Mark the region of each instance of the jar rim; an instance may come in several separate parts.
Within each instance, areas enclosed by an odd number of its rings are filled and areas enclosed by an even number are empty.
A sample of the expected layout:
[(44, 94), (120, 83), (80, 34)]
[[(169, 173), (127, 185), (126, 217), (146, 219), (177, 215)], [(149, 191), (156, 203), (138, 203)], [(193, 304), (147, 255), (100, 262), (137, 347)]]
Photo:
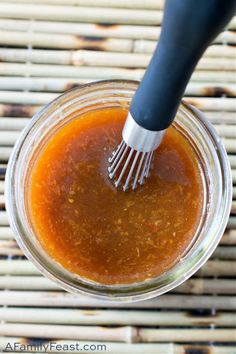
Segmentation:
[[(222, 190), (219, 196), (218, 214), (214, 227), (215, 232), (211, 240), (206, 247), (202, 242), (201, 249), (196, 250), (195, 258), (190, 261), (187, 265), (182, 262), (182, 271), (179, 267), (179, 263), (165, 273), (156, 278), (152, 279), (153, 283), (157, 278), (164, 284), (155, 288), (155, 284), (150, 287), (151, 282), (145, 282), (128, 285), (136, 289), (132, 291), (128, 289), (114, 293), (113, 290), (114, 286), (100, 286), (96, 283), (88, 287), (84, 284), (76, 287), (70, 282), (49, 271), (40, 257), (36, 257), (35, 253), (32, 249), (32, 245), (26, 244), (25, 240), (22, 235), (25, 231), (22, 222), (23, 216), (17, 205), (16, 190), (22, 182), (19, 173), (19, 160), (21, 156), (21, 152), (25, 146), (29, 133), (34, 129), (40, 129), (40, 123), (43, 119), (62, 107), (72, 103), (72, 98), (78, 99), (87, 95), (95, 94), (95, 96), (102, 92), (111, 91), (122, 91), (125, 97), (125, 90), (134, 93), (138, 85), (138, 81), (130, 80), (103, 80), (85, 84), (67, 91), (55, 99), (38, 112), (34, 116), (30, 122), (23, 131), (14, 148), (9, 161), (6, 176), (6, 208), (10, 222), (10, 226), (12, 227), (18, 243), (28, 257), (38, 268), (41, 272), (66, 290), (73, 292), (83, 292), (90, 295), (108, 300), (121, 301), (135, 301), (147, 299), (164, 293), (179, 285), (197, 271), (205, 262), (210, 256), (216, 247), (225, 229), (230, 211), (232, 195), (232, 181), (230, 165), (228, 160), (226, 151), (213, 126), (207, 120), (201, 112), (184, 101), (181, 102), (179, 110), (192, 117), (206, 132), (209, 140), (207, 144), (212, 145), (217, 157), (221, 174), (221, 178)], [(174, 276), (173, 269), (175, 269), (176, 276)]]

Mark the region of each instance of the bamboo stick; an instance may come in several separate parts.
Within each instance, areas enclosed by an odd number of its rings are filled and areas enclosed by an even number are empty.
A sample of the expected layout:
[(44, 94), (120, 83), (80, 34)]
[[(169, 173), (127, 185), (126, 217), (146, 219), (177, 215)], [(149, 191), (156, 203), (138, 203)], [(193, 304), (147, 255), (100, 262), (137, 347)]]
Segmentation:
[[(38, 91), (42, 92), (46, 91), (47, 92), (60, 92), (60, 93), (79, 85), (94, 81), (96, 81), (90, 78), (86, 79), (77, 79), (55, 78), (46, 78), (48, 77), (42, 78), (43, 77), (37, 78), (28, 78), (22, 77), (16, 76), (18, 77), (0, 77), (0, 90), (13, 90), (11, 91), (23, 90)], [(223, 86), (221, 91), (230, 93), (234, 96), (234, 85), (229, 83)], [(203, 87), (205, 86), (203, 83)], [(220, 88), (220, 82), (219, 85)]]
[(212, 279), (190, 279), (182, 284), (182, 285), (172, 290), (173, 293), (192, 294), (220, 294), (235, 295), (235, 280), (233, 279), (216, 279), (218, 280)]
[[(4, 180), (5, 176), (6, 170), (7, 165), (5, 164), (0, 163), (0, 180)], [(0, 161), (1, 159), (1, 154), (0, 156)]]
[(3, 321), (21, 323), (38, 323), (76, 325), (134, 325), (151, 327), (152, 326), (199, 326), (203, 327), (211, 325), (225, 327), (235, 327), (236, 316), (235, 313), (231, 313), (223, 312), (219, 313), (215, 316), (210, 314), (206, 315), (197, 314), (189, 312), (171, 311), (162, 311), (128, 310), (101, 310), (91, 309), (93, 310), (61, 309), (29, 308), (1, 308), (0, 309), (0, 317)]
[[(0, 181), (0, 193), (4, 193), (4, 181)], [(0, 233), (1, 235), (1, 231)]]
[[(58, 95), (54, 93), (28, 92), (23, 92), (11, 91), (11, 92), (10, 96), (8, 91), (0, 91), (0, 102), (4, 103), (21, 104), (22, 104), (43, 105), (48, 103), (56, 98)], [(14, 132), (11, 133), (15, 134)]]
[[(72, 351), (76, 354), (88, 354), (88, 345), (91, 345), (94, 354), (100, 354), (101, 350), (105, 350), (110, 354), (131, 354), (133, 353), (138, 354), (142, 353), (155, 354), (187, 354), (187, 351), (193, 353), (203, 354), (207, 353), (212, 354), (230, 354), (234, 353), (234, 346), (224, 345), (226, 346), (212, 345), (213, 344), (207, 345), (184, 344), (164, 343), (120, 343), (108, 342), (104, 343), (98, 342), (80, 341), (78, 348)], [(58, 353), (57, 344), (61, 349), (65, 344), (69, 349), (72, 344), (75, 348), (75, 341), (65, 340), (54, 340), (51, 342), (46, 340), (39, 344), (36, 342), (34, 347), (37, 352), (38, 344), (45, 350), (42, 345), (48, 345), (48, 353)], [(27, 348), (27, 344), (29, 344), (29, 350), (31, 350), (32, 342), (30, 339), (15, 337), (7, 337), (3, 338), (0, 338), (0, 349), (5, 350), (8, 343), (10, 343), (14, 349), (14, 342)], [(63, 354), (67, 354), (69, 351), (59, 351)], [(25, 354), (29, 354), (29, 352), (24, 351)], [(4, 350), (1, 354), (5, 354)], [(94, 347), (95, 344), (96, 350)]]
[[(21, 131), (29, 121), (29, 119), (27, 118), (19, 118), (5, 117), (1, 117), (0, 120), (0, 131)], [(1, 187), (1, 181), (0, 183), (0, 192), (4, 190)], [(1, 78), (0, 81), (1, 83)]]
[[(156, 42), (152, 40), (144, 39), (139, 39), (134, 41), (133, 52), (138, 53), (153, 53), (154, 50), (156, 46)], [(236, 41), (236, 36), (235, 32), (231, 31), (224, 31), (214, 40), (213, 44), (221, 44), (228, 45), (226, 44), (235, 45)]]
[[(84, 79), (93, 78), (93, 80), (106, 79), (122, 79), (140, 80), (144, 72), (145, 71), (142, 69), (111, 68), (107, 67), (75, 67), (68, 65), (50, 65), (34, 64), (30, 65), (19, 63), (0, 63), (0, 75), (5, 76), (25, 76), (25, 74), (36, 77), (54, 77), (72, 79), (70, 78)], [(234, 83), (235, 79), (234, 72), (218, 71), (220, 72), (210, 71), (195, 71), (192, 77), (192, 81), (197, 82), (221, 82)]]
[(110, 341), (127, 342), (135, 342), (138, 340), (141, 342), (168, 342), (172, 341), (177, 342), (207, 342), (211, 341), (218, 342), (235, 342), (236, 338), (236, 330), (232, 329), (215, 329), (210, 331), (207, 329), (154, 329), (142, 328), (138, 329), (133, 327), (121, 327), (113, 328), (82, 326), (47, 325), (35, 324), (7, 324), (0, 324), (0, 334), (4, 336), (27, 336), (31, 338), (56, 338), (65, 339), (88, 340)]
[[(59, 49), (86, 49), (107, 50), (107, 51), (111, 50), (119, 52), (131, 52), (134, 45), (133, 40), (129, 39), (101, 39), (95, 40), (89, 37), (80, 37), (72, 35), (64, 34), (47, 34), (26, 32), (0, 31), (0, 45), (23, 46), (30, 45), (34, 47), (52, 48)], [(0, 7), (1, 9), (1, 2)]]
[[(220, 242), (221, 245), (236, 245), (236, 230), (226, 230)], [(216, 252), (218, 248), (217, 248), (215, 252)]]
[[(1, 226), (0, 229), (0, 240), (10, 240), (14, 238), (14, 235), (10, 227), (8, 226)], [(5, 182), (1, 181), (0, 181), (0, 187), (2, 182), (3, 183)]]
[[(133, 24), (156, 25), (160, 25), (163, 17), (163, 12), (159, 10), (147, 10), (134, 8), (130, 9), (118, 8), (80, 7), (78, 8), (74, 6), (66, 6), (37, 4), (15, 3), (13, 7), (10, 3), (0, 3), (0, 9), (1, 17), (6, 18), (26, 19), (25, 18), (44, 20), (60, 20), (73, 22), (76, 21), (102, 23)], [(235, 27), (235, 21), (234, 18), (231, 22), (231, 27)]]
[[(213, 254), (211, 258), (223, 260), (236, 260), (236, 247), (233, 247), (232, 244), (229, 248), (229, 246), (224, 246), (220, 245), (222, 246), (217, 247)], [(225, 237), (224, 235), (223, 239)]]
[(227, 261), (223, 260), (219, 261), (215, 260), (209, 260), (197, 273), (198, 276), (227, 276), (236, 276), (236, 262), (232, 261)]
[(6, 18), (15, 18), (22, 19), (29, 18), (45, 20), (54, 20), (71, 21), (69, 22), (77, 21), (99, 23), (113, 23), (154, 25), (158, 25), (161, 23), (163, 14), (162, 11), (137, 10), (135, 9), (129, 10), (125, 9), (105, 8), (93, 7), (95, 8), (83, 7), (78, 8), (73, 6), (55, 6), (36, 4), (15, 3), (14, 6), (6, 2), (0, 2), (0, 9), (1, 17)]
[(15, 256), (20, 256), (24, 255), (21, 249), (19, 248), (18, 247), (17, 243), (13, 240), (1, 240), (0, 243), (0, 255)]
[[(135, 51), (140, 52), (152, 53), (154, 49), (155, 43), (149, 42), (146, 45), (144, 40), (151, 40), (156, 42), (160, 35), (161, 27), (154, 26), (130, 25), (111, 25), (109, 26), (101, 24), (64, 22), (50, 21), (41, 21), (6, 19), (0, 19), (0, 30), (8, 31), (40, 33), (55, 34), (64, 34), (75, 35), (84, 37), (105, 38), (110, 38), (110, 45), (113, 51), (116, 46), (112, 46), (112, 38), (129, 39), (141, 39), (141, 42), (133, 42), (136, 44), (136, 48), (131, 49)], [(206, 56), (221, 57), (234, 57), (234, 50), (231, 46), (213, 45), (208, 48), (205, 54)], [(223, 43), (227, 43), (229, 35), (234, 42), (234, 38), (232, 32), (226, 31), (215, 41), (219, 43), (223, 40)], [(231, 29), (236, 29), (236, 16), (227, 28)]]
[[(164, 0), (157, 0), (154, 2), (151, 0), (145, 0), (145, 3), (141, 0), (136, 0), (135, 3), (131, 0), (120, 0), (119, 2), (116, 0), (67, 0), (66, 5), (81, 6), (91, 7), (124, 8), (131, 9), (156, 10), (163, 10), (164, 6)], [(20, 3), (31, 3), (53, 5), (65, 5), (64, 0), (22, 0), (24, 1), (18, 0), (10, 0), (7, 2)], [(235, 19), (234, 17), (229, 24), (228, 27), (236, 28)]]
[[(228, 153), (236, 153), (236, 140), (232, 138), (233, 139), (229, 138), (227, 139), (225, 138), (221, 138), (221, 140), (223, 143)], [(235, 204), (232, 205), (233, 209), (231, 209), (231, 212), (234, 213), (235, 211)]]
[[(164, 0), (155, 0), (155, 3), (151, 0), (135, 0), (135, 4), (133, 0), (118, 0), (120, 1), (114, 0), (67, 0), (66, 3), (68, 5), (76, 6), (97, 7), (119, 8), (136, 9), (162, 10), (164, 6)], [(25, 3), (40, 4), (65, 5), (65, 1), (63, 0), (10, 0), (7, 2), (14, 3)]]
[[(234, 169), (231, 170), (233, 183), (234, 185), (236, 182), (236, 170)], [(233, 222), (232, 227), (236, 227), (236, 220), (232, 221), (234, 220), (230, 221)]]
[(0, 209), (4, 209), (5, 207), (5, 198), (3, 194), (0, 194)]
[(117, 25), (119, 24), (109, 26), (101, 24), (87, 23), (59, 22), (57, 21), (38, 21), (14, 19), (6, 19), (0, 18), (0, 30), (9, 31), (13, 31), (41, 33), (47, 33), (49, 36), (51, 33), (60, 34), (66, 34), (75, 35), (83, 37), (106, 38), (135, 39), (144, 39), (156, 41), (159, 37), (161, 28), (156, 26), (129, 25)]
[[(198, 276), (213, 276), (228, 277), (232, 277), (236, 275), (236, 262), (231, 260), (230, 261), (220, 260), (209, 260), (197, 273)], [(39, 274), (35, 266), (30, 263), (26, 260), (11, 260), (10, 262), (6, 260), (0, 260), (0, 275), (35, 275)], [(0, 214), (4, 212), (0, 212)]]
[[(31, 78), (19, 77), (20, 76), (14, 77), (0, 77), (0, 90), (10, 90), (14, 91), (19, 90), (27, 90), (45, 92), (62, 92), (73, 87), (90, 82), (95, 81), (95, 79), (88, 78), (88, 79), (72, 79), (61, 78), (35, 77)], [(193, 82), (191, 81), (186, 88), (185, 95), (192, 96), (211, 96), (226, 95), (230, 97), (236, 97), (236, 85), (232, 83), (226, 83), (222, 84), (221, 82), (209, 83), (211, 82)]]
[(210, 110), (211, 111), (216, 111), (220, 110), (224, 111), (225, 110), (234, 112), (236, 108), (236, 100), (233, 98), (227, 98), (223, 97), (219, 98), (211, 98), (207, 97), (197, 98), (185, 97), (184, 100), (198, 108), (198, 109), (206, 111)]
[(220, 135), (224, 137), (232, 138), (236, 138), (236, 126), (231, 124), (232, 125), (225, 125), (221, 124), (223, 125), (215, 125), (215, 127), (217, 131), (219, 134)]
[(236, 156), (234, 155), (228, 155), (228, 156), (230, 162), (231, 168), (236, 168)]
[[(14, 145), (20, 134), (18, 133), (20, 132), (12, 131), (1, 131), (0, 129), (0, 146), (10, 146)], [(0, 205), (2, 201), (0, 197)]]
[(236, 187), (233, 187), (233, 198), (236, 199)]
[[(233, 201), (232, 204), (231, 210), (231, 214), (236, 214), (236, 201)], [(236, 142), (235, 143), (236, 145)]]
[[(184, 283), (180, 286), (172, 290), (173, 293), (182, 294), (220, 294), (235, 295), (235, 283), (233, 279), (195, 279), (191, 279)], [(17, 290), (23, 290), (60, 291), (60, 289), (57, 285), (46, 278), (39, 276), (9, 276), (5, 275), (0, 277), (0, 289)]]
[[(75, 67), (67, 65), (46, 65), (34, 64), (30, 66), (26, 64), (6, 63), (0, 63), (0, 75), (7, 76), (24, 76), (26, 72), (29, 76), (39, 76), (53, 77), (76, 78), (88, 78), (101, 79), (122, 78), (138, 80), (143, 76), (144, 70), (142, 69), (136, 69), (130, 70), (123, 68), (114, 68), (82, 67)], [(232, 80), (232, 72), (231, 74), (231, 78)], [(230, 74), (228, 71), (227, 74)]]
[(12, 324), (4, 323), (0, 325), (0, 335), (5, 336), (27, 336), (31, 338), (53, 338), (68, 339), (100, 341), (132, 342), (137, 339), (137, 329), (128, 326), (122, 327), (110, 328), (94, 326), (75, 326), (53, 325), (27, 324)]
[[(50, 345), (50, 341), (45, 340), (41, 346), (47, 345), (52, 347), (47, 349), (49, 353), (58, 353), (57, 346), (62, 349), (64, 344), (68, 347), (73, 346), (73, 353), (88, 354), (88, 345), (91, 345), (92, 350), (94, 354), (100, 354), (101, 350), (105, 350), (111, 354), (129, 354), (133, 353), (137, 354), (141, 353), (156, 354), (187, 354), (186, 350), (190, 353), (195, 353), (202, 354), (206, 353), (215, 354), (230, 354), (234, 353), (234, 347), (227, 345), (226, 346), (202, 345), (189, 344), (185, 345), (181, 344), (167, 343), (121, 343), (107, 342), (101, 346), (101, 342), (87, 342), (80, 341), (80, 346), (74, 350), (75, 342), (67, 340), (59, 341), (61, 340), (53, 340), (53, 344)], [(25, 347), (29, 342), (29, 349), (32, 343), (24, 338), (18, 338), (7, 337), (0, 340), (0, 346), (2, 342), (3, 350), (10, 341), (14, 349), (14, 342), (20, 343)], [(69, 352), (63, 351), (59, 352), (63, 354), (67, 354)], [(24, 351), (25, 354), (29, 354), (29, 352)], [(36, 343), (36, 350), (38, 348)], [(2, 351), (0, 354), (4, 354)]]
[[(206, 118), (211, 121), (212, 124), (236, 124), (236, 121), (235, 112), (220, 112), (214, 111), (216, 112), (210, 111), (206, 111), (205, 114)], [(236, 165), (235, 166), (236, 168)]]
[[(0, 117), (8, 116), (15, 117), (24, 117), (28, 118), (33, 116), (38, 110), (42, 108), (41, 106), (29, 106), (13, 104), (8, 105), (2, 104), (0, 104)], [(0, 155), (1, 157), (1, 153)]]
[[(33, 105), (46, 104), (57, 97), (57, 94), (41, 92), (22, 92), (12, 91), (10, 96), (8, 91), (0, 91), (0, 102), (8, 103), (12, 103), (14, 102), (18, 104), (29, 104)], [(220, 110), (224, 111), (234, 112), (236, 108), (236, 98), (227, 98), (223, 97), (219, 98), (211, 97), (201, 97), (197, 98), (189, 97), (185, 97), (185, 101), (204, 111), (213, 110), (217, 111)]]
[[(0, 211), (0, 225), (3, 226), (1, 225), (5, 226), (9, 224), (7, 214), (5, 211)], [(0, 151), (0, 157), (1, 155), (1, 149)]]
[[(12, 149), (12, 147), (0, 147), (0, 161), (7, 161), (9, 159)], [(1, 215), (0, 217), (0, 226), (1, 224)]]
[[(233, 217), (233, 216), (229, 218), (227, 226), (228, 229), (236, 229), (236, 217)], [(236, 176), (236, 174), (235, 172), (233, 176), (234, 182), (236, 182), (236, 178), (234, 180), (234, 176), (235, 178)], [(233, 173), (235, 170), (232, 170)]]
[(190, 81), (185, 91), (185, 95), (190, 96), (209, 96), (207, 97), (222, 96), (235, 97), (236, 95), (236, 85), (232, 83), (225, 83), (223, 84), (219, 82), (220, 83), (200, 82), (194, 82)]
[[(213, 82), (211, 83), (218, 82), (230, 82), (234, 83), (235, 81), (235, 79), (234, 72), (231, 73), (223, 71), (195, 71), (192, 76), (191, 80), (197, 82)], [(231, 76), (232, 74), (233, 76), (233, 77)]]
[[(137, 67), (144, 68), (148, 65), (151, 58), (149, 55), (133, 53), (128, 54), (124, 53), (102, 52), (81, 51), (77, 51), (72, 53), (71, 63), (75, 65), (92, 66), (120, 67), (129, 67), (133, 68)], [(231, 71), (236, 69), (235, 59), (223, 58), (203, 58), (199, 62), (195, 70), (222, 70)]]
[(102, 308), (106, 307), (111, 308), (121, 308), (166, 309), (212, 309), (212, 308), (220, 310), (236, 310), (236, 296), (222, 296), (220, 295), (216, 297), (204, 295), (165, 295), (149, 300), (129, 303), (125, 302), (117, 303), (119, 302), (105, 301), (99, 300), (92, 297), (87, 297), (63, 292), (23, 291), (6, 291), (8, 290), (0, 292), (0, 305), (15, 306), (22, 306), (29, 307), (33, 306), (50, 307), (84, 307), (89, 308), (93, 307)]
[(0, 274), (3, 275), (29, 275), (31, 276), (36, 275), (40, 275), (39, 271), (32, 263), (27, 260), (15, 260), (15, 259), (10, 261), (8, 260), (0, 260)]
[[(97, 51), (80, 50), (74, 51), (45, 50), (39, 49), (41, 50), (32, 49), (34, 50), (22, 49), (10, 49), (2, 48), (0, 51), (0, 55), (1, 61), (12, 62), (24, 62), (28, 61), (34, 63), (69, 65), (71, 64), (77, 66), (98, 66), (115, 67), (146, 68), (151, 58), (151, 54), (133, 53), (118, 53), (110, 51), (105, 52)], [(200, 61), (197, 67), (198, 70), (223, 70), (230, 71), (236, 69), (235, 58), (216, 57), (203, 57)], [(46, 33), (44, 36), (53, 41), (54, 46), (56, 42), (53, 37), (47, 35)], [(8, 45), (10, 40), (9, 37), (9, 32), (6, 32), (7, 43)], [(65, 45), (69, 45), (69, 41), (67, 41)], [(34, 45), (29, 39), (26, 44), (30, 42)], [(22, 41), (22, 34), (20, 33), (20, 37)], [(0, 42), (4, 39), (1, 37)], [(20, 44), (18, 40), (16, 44)], [(12, 35), (11, 31), (10, 35)], [(44, 46), (46, 46), (45, 42)]]
[(211, 331), (202, 329), (173, 329), (175, 330), (167, 329), (150, 329), (140, 328), (138, 333), (139, 335), (140, 341), (145, 342), (166, 342), (170, 341), (177, 342), (207, 342), (211, 341), (216, 342), (236, 342), (236, 330), (232, 329), (233, 330), (215, 329)]

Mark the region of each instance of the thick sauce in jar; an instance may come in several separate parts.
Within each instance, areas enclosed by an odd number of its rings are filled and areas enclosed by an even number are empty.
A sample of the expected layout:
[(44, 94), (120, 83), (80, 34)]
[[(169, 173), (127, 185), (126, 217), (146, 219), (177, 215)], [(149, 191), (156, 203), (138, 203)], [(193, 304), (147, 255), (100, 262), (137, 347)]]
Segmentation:
[(160, 147), (155, 151), (150, 177), (143, 186), (134, 191), (123, 192), (115, 189), (107, 174), (108, 158), (113, 150), (120, 142), (122, 129), (127, 112), (119, 108), (111, 108), (91, 112), (71, 121), (57, 131), (41, 151), (33, 164), (29, 179), (30, 186), (29, 203), (33, 229), (43, 247), (49, 255), (66, 269), (83, 277), (104, 284), (126, 284), (146, 280), (159, 275), (171, 268), (182, 256), (192, 241), (200, 221), (203, 207), (203, 187), (200, 169), (193, 150), (186, 138), (173, 127), (169, 128)]

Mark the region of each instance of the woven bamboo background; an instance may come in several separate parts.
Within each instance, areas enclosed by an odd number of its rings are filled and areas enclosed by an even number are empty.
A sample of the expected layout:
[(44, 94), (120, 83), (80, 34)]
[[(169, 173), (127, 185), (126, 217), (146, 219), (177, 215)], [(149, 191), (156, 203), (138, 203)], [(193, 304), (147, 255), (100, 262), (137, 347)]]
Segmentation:
[[(163, 0), (10, 0), (0, 3), (0, 290), (0, 353), (4, 350), (6, 343), (18, 342), (35, 344), (50, 341), (61, 343), (76, 341), (82, 343), (106, 343), (108, 353), (179, 354), (235, 354), (236, 328), (236, 187), (228, 227), (218, 247), (211, 258), (197, 274), (171, 293), (148, 301), (122, 305), (110, 304), (82, 296), (77, 296), (64, 292), (43, 276), (36, 269), (24, 256), (14, 240), (5, 211), (4, 190), (4, 177), (8, 159), (15, 141), (25, 125), (36, 111), (66, 89), (91, 80), (117, 78), (140, 79), (158, 40), (163, 12)], [(236, 18), (233, 18), (227, 29), (219, 36), (201, 60), (186, 91), (186, 99), (201, 109), (215, 126), (224, 142), (230, 158), (234, 184), (236, 185), (236, 46)]]

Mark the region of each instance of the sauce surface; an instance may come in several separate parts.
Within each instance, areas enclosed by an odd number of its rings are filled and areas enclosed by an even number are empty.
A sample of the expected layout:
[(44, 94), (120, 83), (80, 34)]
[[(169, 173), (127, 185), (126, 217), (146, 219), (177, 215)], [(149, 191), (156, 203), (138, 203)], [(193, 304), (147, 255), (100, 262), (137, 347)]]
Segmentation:
[(130, 192), (117, 191), (107, 176), (108, 158), (121, 139), (121, 133), (127, 112), (118, 108), (113, 108), (86, 113), (78, 119), (73, 120), (56, 132), (36, 158), (29, 176), (30, 189), (29, 200), (32, 226), (42, 246), (52, 258), (68, 270), (88, 279), (104, 284), (125, 284), (145, 280), (159, 275), (172, 267), (181, 257), (191, 243), (200, 221), (203, 205), (203, 188), (200, 170), (193, 150), (186, 138), (173, 127), (169, 128), (160, 147), (155, 151), (151, 171), (151, 176), (142, 187)]

